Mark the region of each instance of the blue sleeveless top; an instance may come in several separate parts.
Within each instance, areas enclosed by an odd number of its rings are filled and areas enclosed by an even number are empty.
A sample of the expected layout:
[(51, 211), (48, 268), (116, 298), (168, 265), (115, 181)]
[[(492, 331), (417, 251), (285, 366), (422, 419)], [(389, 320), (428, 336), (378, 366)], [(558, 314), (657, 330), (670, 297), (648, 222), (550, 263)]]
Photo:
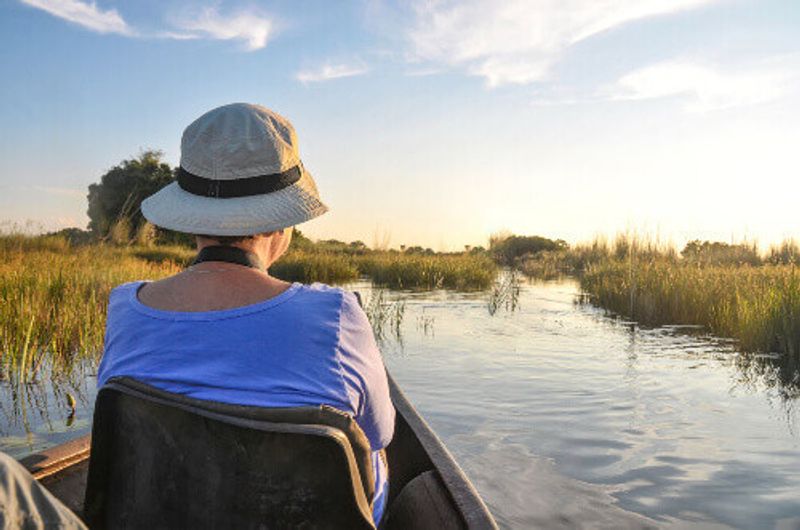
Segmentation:
[(98, 370), (98, 389), (113, 376), (129, 376), (161, 389), (198, 399), (265, 407), (290, 407), (326, 404), (353, 415), (372, 446), (376, 483), (373, 513), (377, 525), (385, 508), (387, 493), (387, 471), (378, 451), (386, 447), (393, 436), (395, 412), (390, 399), (385, 369), (368, 320), (354, 294), (321, 284), (305, 285), (295, 283), (276, 297), (255, 304), (219, 311), (193, 312), (163, 311), (144, 305), (137, 299), (137, 291), (146, 282), (131, 282), (115, 288), (110, 295), (103, 357)]

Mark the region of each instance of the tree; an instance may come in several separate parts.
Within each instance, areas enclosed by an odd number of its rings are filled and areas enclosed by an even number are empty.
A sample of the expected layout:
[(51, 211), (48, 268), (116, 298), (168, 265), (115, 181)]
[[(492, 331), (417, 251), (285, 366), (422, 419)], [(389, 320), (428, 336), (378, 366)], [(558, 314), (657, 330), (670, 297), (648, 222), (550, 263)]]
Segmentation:
[(88, 195), (88, 215), (90, 219), (89, 230), (101, 237), (105, 237), (117, 222), (127, 222), (131, 230), (136, 231), (145, 221), (140, 210), (141, 202), (148, 196), (154, 193), (174, 180), (174, 172), (170, 165), (162, 161), (163, 152), (155, 150), (144, 150), (138, 157), (122, 161), (119, 165), (113, 167), (101, 177), (100, 183), (90, 185)]
[(740, 265), (745, 264), (754, 265), (759, 265), (762, 261), (755, 243), (749, 245), (745, 243), (737, 244), (730, 244), (722, 242), (693, 240), (688, 242), (682, 251), (681, 254), (685, 259), (696, 262), (718, 265)]
[(567, 243), (563, 240), (553, 240), (539, 236), (519, 236), (513, 235), (501, 237), (493, 235), (490, 239), (490, 250), (496, 260), (503, 265), (513, 265), (517, 259), (527, 255), (535, 255), (543, 251), (554, 251), (563, 250), (568, 247)]

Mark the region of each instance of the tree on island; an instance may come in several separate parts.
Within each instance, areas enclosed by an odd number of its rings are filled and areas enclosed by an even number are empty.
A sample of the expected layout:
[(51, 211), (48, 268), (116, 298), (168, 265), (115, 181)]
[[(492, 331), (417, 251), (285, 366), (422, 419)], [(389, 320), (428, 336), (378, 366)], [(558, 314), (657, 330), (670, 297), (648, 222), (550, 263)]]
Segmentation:
[(138, 157), (122, 161), (119, 165), (114, 166), (101, 177), (100, 183), (90, 185), (88, 195), (88, 215), (90, 219), (89, 229), (99, 237), (108, 237), (113, 228), (124, 231), (128, 234), (122, 234), (118, 237), (130, 237), (131, 233), (139, 230), (146, 223), (140, 211), (141, 202), (148, 196), (154, 193), (174, 180), (174, 172), (170, 165), (162, 161), (163, 152), (156, 150), (144, 150)]
[(554, 240), (539, 236), (522, 236), (512, 235), (505, 233), (499, 233), (490, 237), (490, 251), (495, 260), (502, 265), (512, 265), (520, 258), (527, 256), (534, 256), (545, 251), (556, 251), (568, 249), (568, 245), (565, 241), (560, 239)]

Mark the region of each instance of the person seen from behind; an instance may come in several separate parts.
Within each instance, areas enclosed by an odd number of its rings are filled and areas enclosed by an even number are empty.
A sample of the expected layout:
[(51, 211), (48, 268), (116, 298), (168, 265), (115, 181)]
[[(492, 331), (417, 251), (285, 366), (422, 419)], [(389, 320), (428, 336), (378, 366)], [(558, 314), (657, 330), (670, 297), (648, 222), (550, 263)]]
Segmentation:
[(296, 133), (287, 119), (262, 106), (239, 103), (212, 109), (184, 130), (177, 180), (142, 202), (142, 213), (149, 222), (163, 228), (194, 235), (199, 253), (194, 264), (176, 275), (157, 281), (138, 281), (117, 286), (110, 295), (104, 353), (98, 372), (98, 388), (114, 377), (127, 376), (164, 390), (197, 399), (261, 407), (293, 407), (328, 405), (353, 416), (370, 442), (375, 479), (373, 515), (377, 526), (386, 507), (388, 470), (382, 455), (394, 432), (395, 412), (390, 399), (386, 372), (367, 317), (353, 293), (318, 283), (310, 285), (282, 281), (269, 274), (269, 267), (288, 250), (294, 226), (326, 213), (315, 183), (299, 158)]

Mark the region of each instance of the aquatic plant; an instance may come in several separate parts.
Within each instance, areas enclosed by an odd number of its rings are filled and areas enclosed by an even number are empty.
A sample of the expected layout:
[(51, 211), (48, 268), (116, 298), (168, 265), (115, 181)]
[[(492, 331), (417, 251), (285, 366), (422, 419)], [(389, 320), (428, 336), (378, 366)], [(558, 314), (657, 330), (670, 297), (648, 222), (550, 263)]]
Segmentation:
[(489, 294), (489, 298), (487, 304), (487, 308), (490, 315), (495, 315), (499, 309), (503, 308), (507, 311), (514, 312), (517, 308), (519, 303), (520, 287), (520, 282), (518, 273), (515, 269), (511, 269), (495, 282)]
[(580, 279), (582, 289), (589, 294), (592, 303), (648, 325), (679, 324), (700, 324), (716, 335), (736, 339), (744, 351), (781, 352), (797, 359), (800, 355), (800, 270), (793, 265), (783, 266), (766, 265), (761, 267), (722, 265), (705, 266), (689, 262), (673, 262), (665, 260), (644, 260), (629, 262), (609, 260), (589, 266)]
[(375, 284), (395, 289), (439, 289), (443, 288), (461, 290), (481, 290), (489, 288), (497, 274), (498, 267), (488, 256), (477, 254), (443, 254), (425, 255), (395, 252), (373, 252), (359, 256), (354, 256), (354, 262), (362, 274), (371, 278)]
[(364, 304), (364, 310), (371, 324), (376, 340), (380, 342), (392, 335), (398, 341), (402, 341), (402, 325), (405, 313), (405, 301), (401, 299), (390, 300), (387, 292), (383, 289), (378, 289), (373, 291)]
[(73, 249), (64, 238), (27, 238), (23, 236), (0, 237), (0, 369), (5, 380), (12, 377), (24, 382), (36, 378), (45, 363), (52, 364), (55, 373), (71, 372), (75, 358), (97, 358), (102, 344), (108, 295), (114, 286), (137, 279), (155, 279), (177, 272), (180, 268), (172, 260), (156, 263), (139, 259), (130, 250), (104, 245), (83, 246)]
[(359, 271), (348, 256), (326, 252), (297, 251), (291, 251), (270, 267), (270, 273), (276, 277), (288, 281), (296, 281), (304, 283), (320, 282), (327, 283), (341, 283), (356, 280), (359, 276)]

